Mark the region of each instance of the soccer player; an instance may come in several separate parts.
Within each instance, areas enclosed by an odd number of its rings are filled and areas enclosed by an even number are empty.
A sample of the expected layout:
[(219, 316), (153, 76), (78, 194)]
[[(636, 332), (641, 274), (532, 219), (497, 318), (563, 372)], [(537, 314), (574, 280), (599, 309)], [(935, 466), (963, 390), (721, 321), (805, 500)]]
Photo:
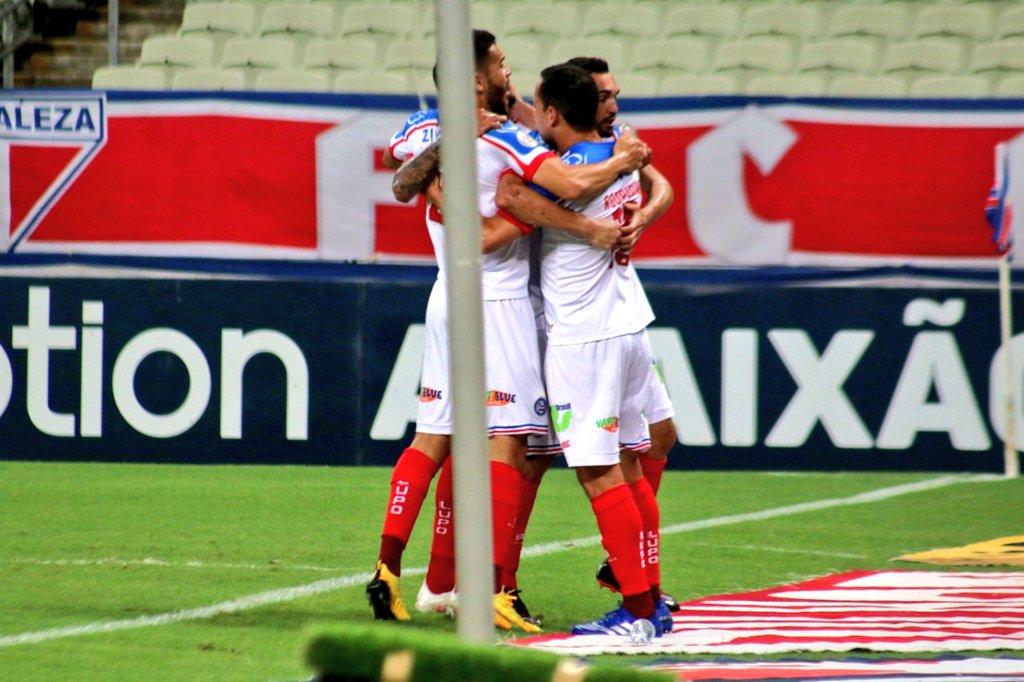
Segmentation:
[[(488, 407), (489, 451), (494, 494), (495, 563), (500, 567), (508, 563), (520, 498), (521, 469), (526, 450), (526, 434), (543, 432), (546, 410), (532, 315), (526, 293), (527, 265), (522, 241), (496, 247), (483, 259), (483, 280)], [(439, 278), (432, 292), (427, 314), (428, 338), (422, 383), (421, 402), (414, 445), (424, 445), (430, 452), (414, 447), (406, 451), (395, 467), (377, 571), (367, 591), (376, 618), (409, 619), (399, 591), (400, 557), (437, 466), (447, 456), (448, 438), (451, 431), (448, 388), (447, 339), (443, 259), (439, 257)], [(567, 168), (550, 151), (529, 139), (507, 121), (502, 127), (485, 133), (478, 145), (481, 214), (490, 219), (498, 213), (493, 199), (500, 173), (510, 170), (568, 196), (592, 196), (614, 181), (620, 173), (641, 167), (650, 155), (644, 144), (633, 142), (617, 146), (618, 152), (604, 163), (576, 169)], [(479, 105), (504, 116), (509, 74), (492, 34), (474, 31), (475, 85)], [(426, 189), (436, 176), (439, 147), (435, 141), (398, 169), (392, 184), (396, 198), (407, 201)], [(536, 630), (514, 612), (514, 597), (500, 587), (500, 572), (496, 572), (495, 599), (496, 623), (506, 627), (513, 623), (526, 630)], [(592, 220), (580, 225), (579, 217), (567, 212), (569, 228), (585, 233), (594, 232)], [(559, 208), (551, 204), (539, 212), (549, 216)], [(431, 234), (444, 235), (438, 219), (438, 229)], [(613, 222), (603, 226), (618, 230)]]
[[(649, 424), (651, 447), (649, 451), (640, 455), (638, 460), (655, 496), (658, 492), (669, 452), (678, 438), (673, 421), (674, 413), (672, 404), (656, 366), (652, 365), (651, 384), (648, 404), (645, 411)], [(646, 200), (642, 206), (634, 207), (627, 237), (621, 248), (629, 253), (642, 233), (671, 207), (674, 199), (674, 192), (666, 177), (657, 170), (652, 163), (640, 170), (641, 184)], [(616, 137), (622, 132), (616, 123), (620, 90), (606, 60), (594, 57), (576, 57), (566, 62), (584, 69), (591, 75), (598, 89), (597, 131), (603, 138)], [(606, 560), (597, 571), (597, 581), (613, 591), (618, 591), (618, 583), (610, 566)], [(678, 604), (669, 595), (663, 595), (671, 610), (678, 610)]]
[[(545, 368), (552, 420), (568, 465), (576, 470), (577, 477), (588, 496), (623, 595), (622, 606), (594, 622), (574, 626), (574, 634), (628, 634), (640, 621), (650, 622), (655, 637), (671, 628), (671, 616), (661, 600), (658, 555), (658, 506), (637, 459), (651, 444), (644, 410), (650, 383), (651, 351), (644, 330), (654, 317), (627, 255), (620, 248), (598, 249), (564, 232), (544, 230), (541, 254), (541, 284), (548, 329)], [(601, 138), (595, 127), (598, 98), (597, 86), (586, 70), (566, 64), (545, 68), (535, 93), (537, 129), (568, 165), (599, 162), (611, 152), (613, 140)], [(612, 217), (627, 225), (630, 206), (640, 206), (641, 196), (639, 173), (626, 174), (591, 202), (572, 201), (569, 205), (593, 217)]]

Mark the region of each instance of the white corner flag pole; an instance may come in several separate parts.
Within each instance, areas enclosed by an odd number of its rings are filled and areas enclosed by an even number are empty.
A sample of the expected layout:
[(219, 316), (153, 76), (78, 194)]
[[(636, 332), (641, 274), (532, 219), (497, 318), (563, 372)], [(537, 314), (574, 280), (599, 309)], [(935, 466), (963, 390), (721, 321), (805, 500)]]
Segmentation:
[(448, 296), (449, 344), (454, 430), (452, 442), (456, 559), (459, 598), (458, 637), (465, 642), (494, 643), (493, 603), (493, 575), (490, 478), (484, 405), (483, 316), (476, 141), (476, 112), (473, 79), (474, 73), (469, 0), (435, 0), (439, 70), (439, 105), (443, 139), (442, 162)]
[[(1016, 447), (1016, 419), (1017, 407), (1016, 400), (1017, 392), (1014, 386), (1015, 369), (1014, 371), (1011, 283), (1011, 263), (1014, 248), (1013, 236), (1011, 232), (1008, 251), (998, 260), (998, 279), (999, 293), (1001, 342), (1003, 361), (1002, 392), (1004, 415), (1004, 472), (1006, 477), (1015, 478), (1019, 476), (1019, 459)], [(995, 186), (1000, 187), (1009, 179), (1003, 176), (1007, 173), (1007, 159), (1008, 151), (1006, 143), (998, 143), (995, 149)], [(1014, 224), (1008, 228), (1014, 229)]]

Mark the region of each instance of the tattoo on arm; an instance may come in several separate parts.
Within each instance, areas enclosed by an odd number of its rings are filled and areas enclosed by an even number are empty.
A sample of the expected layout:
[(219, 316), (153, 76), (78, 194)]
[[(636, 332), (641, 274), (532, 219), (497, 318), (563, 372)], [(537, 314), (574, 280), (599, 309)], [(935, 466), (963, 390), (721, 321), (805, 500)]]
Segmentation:
[(438, 141), (428, 147), (423, 152), (404, 164), (396, 173), (393, 179), (392, 188), (395, 197), (400, 201), (407, 202), (424, 191), (439, 173), (440, 155), (440, 146)]

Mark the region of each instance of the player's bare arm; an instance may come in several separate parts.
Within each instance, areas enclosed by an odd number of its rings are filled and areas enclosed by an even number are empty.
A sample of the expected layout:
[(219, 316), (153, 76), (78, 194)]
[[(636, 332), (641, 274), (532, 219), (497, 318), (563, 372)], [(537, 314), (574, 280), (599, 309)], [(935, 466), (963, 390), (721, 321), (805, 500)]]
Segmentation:
[(621, 226), (611, 219), (595, 221), (561, 206), (529, 188), (520, 177), (507, 172), (499, 181), (496, 197), (496, 204), (500, 209), (509, 213), (520, 222), (530, 225), (541, 225), (545, 227), (564, 230), (585, 239), (593, 246), (600, 249), (610, 249), (616, 246), (620, 238)]
[[(532, 231), (524, 225), (511, 222), (498, 213), (490, 217), (481, 216), (481, 253), (488, 254)], [(429, 202), (443, 212), (443, 187), (442, 180), (439, 175), (426, 189), (425, 194)]]
[[(412, 160), (408, 160), (398, 168), (392, 183), (392, 190), (396, 199), (404, 203), (409, 202), (419, 194), (423, 193), (433, 180), (439, 174), (440, 162), (440, 138)], [(477, 111), (477, 137), (504, 124), (506, 117), (489, 111), (480, 107)], [(389, 158), (393, 159), (388, 151), (384, 151), (384, 162), (387, 166)]]
[(600, 163), (569, 166), (557, 158), (551, 158), (543, 162), (537, 170), (532, 179), (534, 183), (546, 189), (562, 199), (573, 201), (589, 201), (613, 183), (621, 174), (639, 170), (650, 162), (650, 149), (641, 139), (631, 136), (622, 136), (616, 142), (613, 155), (608, 159)]

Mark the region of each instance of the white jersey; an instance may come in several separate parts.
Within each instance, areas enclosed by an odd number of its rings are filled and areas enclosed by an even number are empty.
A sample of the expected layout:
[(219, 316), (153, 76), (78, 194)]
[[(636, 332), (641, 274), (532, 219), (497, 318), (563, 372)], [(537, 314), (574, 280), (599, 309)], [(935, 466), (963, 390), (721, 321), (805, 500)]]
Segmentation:
[[(530, 183), (535, 172), (545, 160), (555, 157), (554, 153), (532, 136), (529, 130), (521, 128), (510, 122), (506, 122), (499, 128), (488, 132), (477, 139), (479, 208), (482, 217), (491, 217), (499, 212), (495, 202), (498, 183), (503, 173), (512, 172)], [(484, 255), (482, 264), (484, 300), (528, 297), (529, 263), (528, 245), (525, 240), (517, 239), (501, 247), (493, 253)], [(510, 215), (505, 217), (515, 221)]]
[[(430, 109), (412, 114), (400, 130), (393, 135), (389, 143), (389, 152), (393, 158), (403, 162), (420, 154), (440, 137), (438, 109)], [(437, 208), (428, 203), (425, 220), (437, 263), (439, 280), (444, 280), (446, 276), (444, 229), (441, 215)]]
[[(646, 328), (655, 318), (635, 271), (627, 256), (612, 251), (594, 248), (585, 240), (562, 230), (546, 229), (543, 233), (541, 280), (545, 314), (548, 326), (547, 342), (549, 346), (585, 343), (638, 332)], [(568, 207), (594, 219), (613, 218), (625, 224), (627, 220), (623, 204), (643, 202), (638, 172), (622, 175), (598, 197), (583, 205), (566, 203)], [(603, 162), (612, 155), (614, 140), (597, 142), (581, 142), (570, 148), (562, 157), (564, 162), (571, 165)]]

